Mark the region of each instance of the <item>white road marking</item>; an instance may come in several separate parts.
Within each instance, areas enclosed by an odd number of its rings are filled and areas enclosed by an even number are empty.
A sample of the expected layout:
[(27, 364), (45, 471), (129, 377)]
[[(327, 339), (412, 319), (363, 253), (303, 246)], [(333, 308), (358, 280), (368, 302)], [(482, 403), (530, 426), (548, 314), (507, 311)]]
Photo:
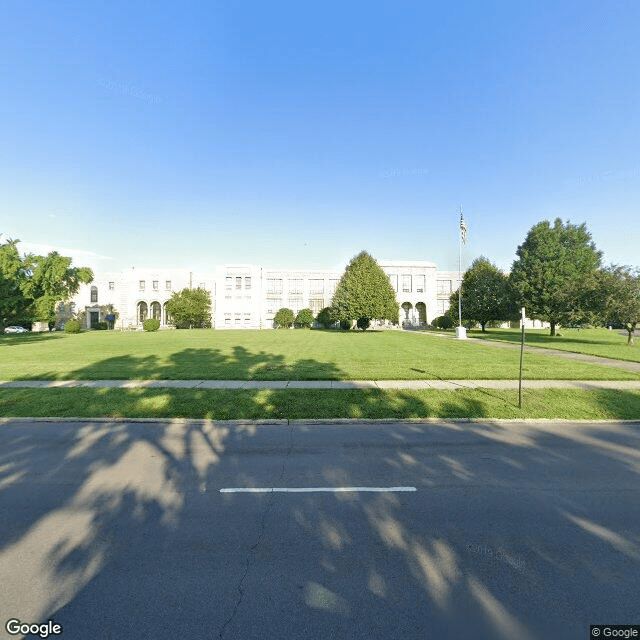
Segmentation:
[(221, 488), (218, 492), (225, 493), (266, 493), (281, 492), (300, 493), (323, 492), (415, 492), (417, 487), (403, 486), (397, 487), (303, 487), (305, 488), (287, 487), (253, 488)]

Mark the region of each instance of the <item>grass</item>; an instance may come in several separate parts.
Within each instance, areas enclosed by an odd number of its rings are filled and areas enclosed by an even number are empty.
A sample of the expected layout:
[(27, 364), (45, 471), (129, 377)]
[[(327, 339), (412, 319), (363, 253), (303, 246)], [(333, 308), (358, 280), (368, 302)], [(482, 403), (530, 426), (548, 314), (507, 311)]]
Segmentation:
[(463, 389), (455, 391), (424, 390), (416, 391), (367, 389), (361, 390), (266, 390), (251, 391), (152, 389), (8, 389), (0, 390), (0, 417), (91, 417), (230, 419), (379, 418), (405, 419), (410, 418), (548, 418), (581, 419), (640, 419), (640, 391), (540, 389), (523, 391), (523, 409), (517, 408), (517, 390)]
[[(627, 331), (610, 330), (605, 328), (595, 329), (568, 329), (560, 328), (558, 332), (561, 335), (550, 336), (548, 329), (525, 330), (525, 342), (528, 346), (532, 346), (548, 348), (627, 361), (640, 362), (640, 346), (627, 346)], [(488, 329), (484, 335), (481, 331), (473, 331), (469, 333), (469, 337), (488, 340), (520, 344), (521, 334), (520, 329)]]
[[(500, 350), (472, 341), (455, 341), (423, 333), (387, 331), (383, 332), (285, 331), (242, 331), (187, 330), (150, 333), (90, 332), (75, 335), (55, 334), (9, 335), (0, 337), (0, 380), (38, 379), (224, 379), (247, 380), (435, 379), (514, 379), (518, 377), (519, 354), (514, 350)], [(616, 368), (572, 361), (558, 357), (526, 353), (523, 376), (528, 379), (622, 380), (640, 378), (640, 374)]]

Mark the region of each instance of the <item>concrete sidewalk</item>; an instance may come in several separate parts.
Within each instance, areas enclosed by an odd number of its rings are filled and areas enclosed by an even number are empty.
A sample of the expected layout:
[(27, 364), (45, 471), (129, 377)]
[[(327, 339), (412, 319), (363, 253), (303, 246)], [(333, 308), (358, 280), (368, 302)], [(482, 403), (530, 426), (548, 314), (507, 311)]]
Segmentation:
[[(265, 389), (328, 389), (337, 390), (360, 389), (408, 389), (412, 390), (429, 389), (451, 390), (465, 388), (518, 389), (518, 380), (420, 380), (334, 381), (328, 380), (306, 381), (252, 381), (230, 380), (25, 380), (23, 381), (0, 381), (0, 389), (25, 388), (51, 389), (56, 388), (117, 388), (128, 389), (139, 388), (252, 390)], [(622, 381), (605, 381), (597, 380), (585, 381), (563, 380), (523, 380), (522, 386), (526, 389), (561, 388), (570, 389), (597, 389), (640, 390), (640, 380)]]

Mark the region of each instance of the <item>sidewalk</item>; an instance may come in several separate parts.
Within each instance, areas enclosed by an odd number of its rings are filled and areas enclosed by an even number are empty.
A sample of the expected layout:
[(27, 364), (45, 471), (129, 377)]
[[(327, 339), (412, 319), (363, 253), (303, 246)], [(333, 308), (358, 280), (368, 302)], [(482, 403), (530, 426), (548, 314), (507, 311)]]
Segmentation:
[[(264, 389), (330, 389), (337, 390), (360, 389), (435, 389), (446, 390), (483, 388), (502, 389), (518, 389), (518, 380), (421, 380), (335, 381), (328, 380), (308, 381), (253, 381), (231, 380), (26, 380), (22, 381), (0, 381), (0, 389), (25, 388), (51, 389), (56, 388), (118, 388), (127, 389), (140, 388), (253, 390)], [(562, 380), (523, 380), (522, 387), (528, 389), (560, 388), (565, 389), (595, 389), (640, 390), (640, 380), (622, 381), (604, 381), (598, 380), (584, 381)]]

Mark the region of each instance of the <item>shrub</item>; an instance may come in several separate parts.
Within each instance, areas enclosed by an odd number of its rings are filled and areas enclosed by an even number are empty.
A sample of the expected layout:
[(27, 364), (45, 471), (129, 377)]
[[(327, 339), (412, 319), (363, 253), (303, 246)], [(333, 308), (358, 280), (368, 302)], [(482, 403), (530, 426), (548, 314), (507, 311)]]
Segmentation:
[(336, 320), (334, 316), (333, 311), (331, 307), (324, 307), (318, 314), (317, 319), (316, 317), (317, 322), (325, 328), (328, 328), (332, 326)]
[(357, 319), (357, 327), (363, 331), (364, 331), (368, 328), (369, 328), (371, 322), (369, 318), (365, 317), (362, 317)]
[(108, 323), (105, 321), (101, 321), (103, 322), (98, 322), (95, 327), (95, 329), (100, 330), (107, 330), (108, 328)]
[(76, 320), (71, 319), (67, 321), (64, 326), (65, 333), (75, 334), (80, 332), (80, 323)]
[(153, 332), (158, 330), (160, 326), (160, 320), (153, 318), (149, 318), (144, 321), (143, 326), (144, 331), (149, 332)]
[(340, 328), (345, 331), (347, 331), (351, 329), (352, 324), (353, 320), (340, 320)]
[(295, 324), (300, 327), (306, 328), (310, 328), (314, 320), (313, 311), (312, 313), (311, 309), (306, 308), (299, 311), (295, 319)]
[(292, 310), (287, 308), (282, 308), (277, 311), (274, 317), (274, 323), (279, 327), (284, 328), (288, 328), (292, 326), (295, 320), (295, 316)]
[(445, 314), (436, 318), (433, 323), (436, 328), (445, 329), (449, 329), (453, 327), (453, 320), (449, 314)]

